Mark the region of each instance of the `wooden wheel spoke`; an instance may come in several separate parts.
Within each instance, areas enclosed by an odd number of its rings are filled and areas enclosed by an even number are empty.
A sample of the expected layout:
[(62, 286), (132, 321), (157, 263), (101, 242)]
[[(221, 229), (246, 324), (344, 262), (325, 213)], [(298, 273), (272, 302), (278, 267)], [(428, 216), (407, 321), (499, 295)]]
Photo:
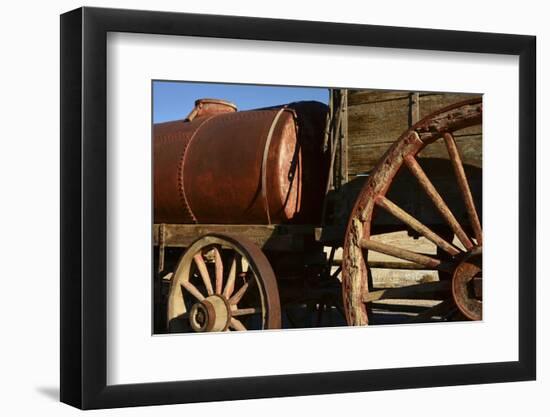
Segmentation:
[(193, 258), (198, 269), (208, 294), (208, 295), (212, 295), (214, 293), (210, 277), (205, 263), (201, 253), (199, 252)]
[(366, 303), (386, 299), (434, 299), (443, 298), (448, 295), (451, 288), (451, 281), (435, 281), (437, 282), (422, 283), (404, 287), (383, 289), (370, 292), (364, 294), (363, 300)]
[(384, 269), (407, 270), (422, 270), (427, 268), (423, 265), (417, 264), (418, 263), (405, 262), (381, 261), (367, 260), (367, 263), (370, 268), (377, 269), (375, 268)]
[(340, 274), (342, 270), (342, 266), (340, 264), (335, 271), (336, 272), (331, 273), (331, 278), (335, 278)]
[(205, 298), (195, 286), (188, 281), (183, 281), (181, 284), (185, 289), (186, 290), (199, 301), (201, 301)]
[(438, 235), (429, 228), (398, 206), (390, 200), (383, 196), (380, 196), (375, 199), (376, 204), (410, 227), (414, 230), (422, 235), (442, 249), (451, 255), (456, 255), (460, 252), (458, 249)]
[(330, 252), (329, 257), (327, 263), (328, 266), (331, 267), (333, 263), (336, 250), (336, 247), (332, 246)]
[(233, 317), (243, 316), (247, 315), (260, 314), (262, 310), (260, 309), (262, 308), (253, 307), (255, 308), (245, 308), (241, 309), (237, 308), (231, 311), (232, 318)]
[(471, 225), (478, 245), (482, 245), (482, 231), (481, 226), (469, 184), (467, 179), (462, 161), (454, 138), (451, 133), (444, 133), (443, 136), (457, 180), (462, 197), (464, 201)]
[(240, 272), (242, 273), (244, 272), (245, 274), (248, 270), (249, 265), (248, 263), (248, 259), (244, 258), (246, 257), (241, 257), (240, 260), (239, 264), (238, 264)]
[(404, 158), (405, 163), (412, 173), (417, 179), (425, 192), (432, 201), (437, 209), (467, 250), (472, 248), (473, 244), (451, 211), (418, 162), (412, 155), (409, 155)]
[(456, 305), (452, 299), (447, 299), (438, 304), (434, 306), (429, 308), (408, 321), (408, 323), (414, 323), (421, 322), (434, 317), (435, 316), (445, 317), (447, 316), (456, 309)]
[(360, 246), (364, 249), (370, 250), (419, 264), (424, 266), (428, 269), (434, 269), (446, 271), (452, 271), (452, 266), (445, 263), (440, 260), (427, 255), (422, 254), (380, 242), (368, 239), (361, 239)]
[(237, 255), (235, 254), (233, 258), (225, 287), (223, 291), (223, 295), (225, 298), (229, 298), (233, 294), (235, 282), (236, 274)]
[(252, 280), (246, 281), (239, 289), (229, 300), (229, 304), (232, 305), (237, 305), (243, 297), (249, 287), (253, 285), (255, 281), (253, 278)]
[(220, 252), (218, 248), (214, 246), (213, 252), (214, 250), (215, 268), (215, 293), (217, 294), (221, 294), (222, 292), (223, 278), (223, 264)]
[(238, 331), (245, 331), (247, 330), (243, 323), (237, 319), (233, 317), (232, 317), (230, 321), (230, 328), (231, 328)]

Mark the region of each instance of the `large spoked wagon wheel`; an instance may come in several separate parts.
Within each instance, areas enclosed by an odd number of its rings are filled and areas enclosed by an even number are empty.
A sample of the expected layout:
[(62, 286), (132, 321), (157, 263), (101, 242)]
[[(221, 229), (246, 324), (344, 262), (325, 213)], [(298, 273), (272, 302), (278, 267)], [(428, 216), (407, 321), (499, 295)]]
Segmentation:
[(267, 258), (257, 246), (246, 238), (219, 234), (212, 234), (201, 237), (190, 246), (180, 260), (172, 279), (168, 302), (168, 331), (173, 332), (210, 332), (255, 330), (280, 328), (281, 322), (279, 295), (275, 276)]
[[(343, 256), (343, 299), (347, 322), (351, 325), (368, 325), (373, 303), (386, 299), (427, 299), (440, 301), (419, 314), (416, 319), (422, 321), (435, 317), (451, 317), (457, 311), (470, 320), (480, 320), (482, 316), (481, 287), (482, 233), (480, 218), (455, 138), (455, 132), (482, 123), (482, 104), (480, 98), (459, 103), (445, 108), (424, 118), (404, 133), (389, 149), (373, 171), (358, 197), (347, 226)], [(369, 251), (404, 261), (407, 268), (439, 271), (448, 278), (396, 288), (373, 289), (368, 258)], [(444, 142), (450, 164), (449, 171), (455, 173), (449, 176), (456, 181), (453, 186), (457, 191), (464, 215), (457, 218), (456, 208), (451, 209), (423, 168), (418, 154), (426, 148)], [(411, 178), (444, 224), (449, 233), (442, 232), (424, 223), (387, 197), (402, 175), (403, 170)], [(407, 249), (372, 238), (374, 217), (381, 212), (388, 214), (405, 228), (430, 241), (437, 246), (438, 252), (435, 256)]]

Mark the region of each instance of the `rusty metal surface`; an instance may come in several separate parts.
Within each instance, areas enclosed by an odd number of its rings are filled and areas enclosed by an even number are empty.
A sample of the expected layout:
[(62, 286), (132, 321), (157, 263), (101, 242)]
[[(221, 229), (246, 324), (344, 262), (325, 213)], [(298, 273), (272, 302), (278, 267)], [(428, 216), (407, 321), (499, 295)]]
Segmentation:
[[(300, 154), (294, 155), (297, 143), (292, 111), (286, 111), (280, 116), (270, 146), (285, 153), (282, 158), (288, 166), (280, 172), (273, 155), (269, 159), (266, 171), (269, 192), (262, 187), (262, 160), (269, 131), (278, 111), (265, 110), (222, 115), (212, 119), (198, 131), (196, 139), (190, 145), (184, 163), (184, 190), (199, 223), (254, 223), (259, 224), (268, 223), (268, 211), (271, 211), (271, 220), (276, 223), (292, 218), (293, 214), (300, 211), (299, 196), (301, 186), (300, 165)], [(269, 206), (265, 208), (265, 201), (262, 197), (262, 192), (266, 193)], [(290, 173), (294, 174), (292, 181), (288, 180)]]
[(185, 123), (181, 120), (153, 125), (153, 138), (154, 206), (154, 223), (195, 223), (196, 221), (186, 199), (183, 187), (183, 162), (187, 147), (195, 132), (209, 118), (202, 118), (190, 123)]
[(195, 117), (190, 122), (178, 121), (154, 125), (154, 159), (155, 223), (265, 224), (270, 223), (314, 223), (318, 221), (321, 202), (323, 197), (322, 185), (326, 180), (327, 160), (322, 151), (323, 132), (327, 106), (316, 102), (301, 102), (279, 107), (242, 112), (210, 113)]
[[(480, 99), (474, 99), (449, 106), (424, 118), (409, 129), (391, 146), (373, 171), (358, 197), (349, 219), (345, 237), (343, 260), (342, 292), (347, 322), (351, 325), (366, 325), (369, 321), (366, 304), (362, 301), (367, 297), (369, 290), (369, 275), (366, 257), (362, 248), (372, 248), (376, 245), (370, 241), (373, 213), (377, 201), (382, 202), (396, 175), (402, 166), (412, 167), (414, 172), (419, 173), (413, 158), (423, 149), (447, 133), (471, 126), (480, 124), (482, 116), (482, 104)], [(460, 235), (462, 227), (453, 221), (443, 201), (423, 175), (417, 175), (421, 185), (442, 215)], [(426, 235), (449, 249), (451, 245), (441, 241), (439, 237), (415, 222), (411, 217), (392, 206), (390, 211), (421, 233), (428, 231)], [(401, 251), (396, 248), (379, 248), (405, 259), (412, 254)], [(424, 259), (421, 254), (414, 254), (415, 262), (421, 261), (421, 265), (433, 263), (431, 259)], [(462, 236), (467, 243), (467, 247), (473, 248), (469, 237)], [(457, 254), (457, 261), (462, 257)]]

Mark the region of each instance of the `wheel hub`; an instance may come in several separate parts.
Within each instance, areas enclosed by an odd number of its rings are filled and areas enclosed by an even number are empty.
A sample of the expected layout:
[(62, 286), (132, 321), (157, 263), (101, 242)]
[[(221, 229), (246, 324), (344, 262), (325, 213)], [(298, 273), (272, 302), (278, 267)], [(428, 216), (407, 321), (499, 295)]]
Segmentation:
[(193, 305), (190, 311), (189, 318), (192, 329), (197, 332), (212, 332), (225, 331), (229, 326), (231, 318), (231, 309), (229, 303), (223, 296), (217, 295), (212, 295)]
[(482, 278), (481, 274), (482, 268), (482, 246), (476, 246), (471, 250), (457, 266), (454, 271), (452, 281), (452, 290), (453, 298), (459, 310), (470, 320), (482, 320)]

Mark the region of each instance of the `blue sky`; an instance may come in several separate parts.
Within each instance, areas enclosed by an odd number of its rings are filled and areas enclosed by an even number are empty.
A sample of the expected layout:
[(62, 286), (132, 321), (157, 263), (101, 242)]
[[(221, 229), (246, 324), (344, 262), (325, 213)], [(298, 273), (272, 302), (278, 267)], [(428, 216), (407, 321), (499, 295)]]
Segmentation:
[(328, 88), (269, 86), (234, 84), (206, 83), (162, 81), (153, 81), (153, 122), (155, 123), (184, 118), (193, 109), (195, 100), (201, 98), (218, 98), (230, 101), (237, 105), (239, 111), (288, 103), (293, 101), (312, 100), (328, 103)]

